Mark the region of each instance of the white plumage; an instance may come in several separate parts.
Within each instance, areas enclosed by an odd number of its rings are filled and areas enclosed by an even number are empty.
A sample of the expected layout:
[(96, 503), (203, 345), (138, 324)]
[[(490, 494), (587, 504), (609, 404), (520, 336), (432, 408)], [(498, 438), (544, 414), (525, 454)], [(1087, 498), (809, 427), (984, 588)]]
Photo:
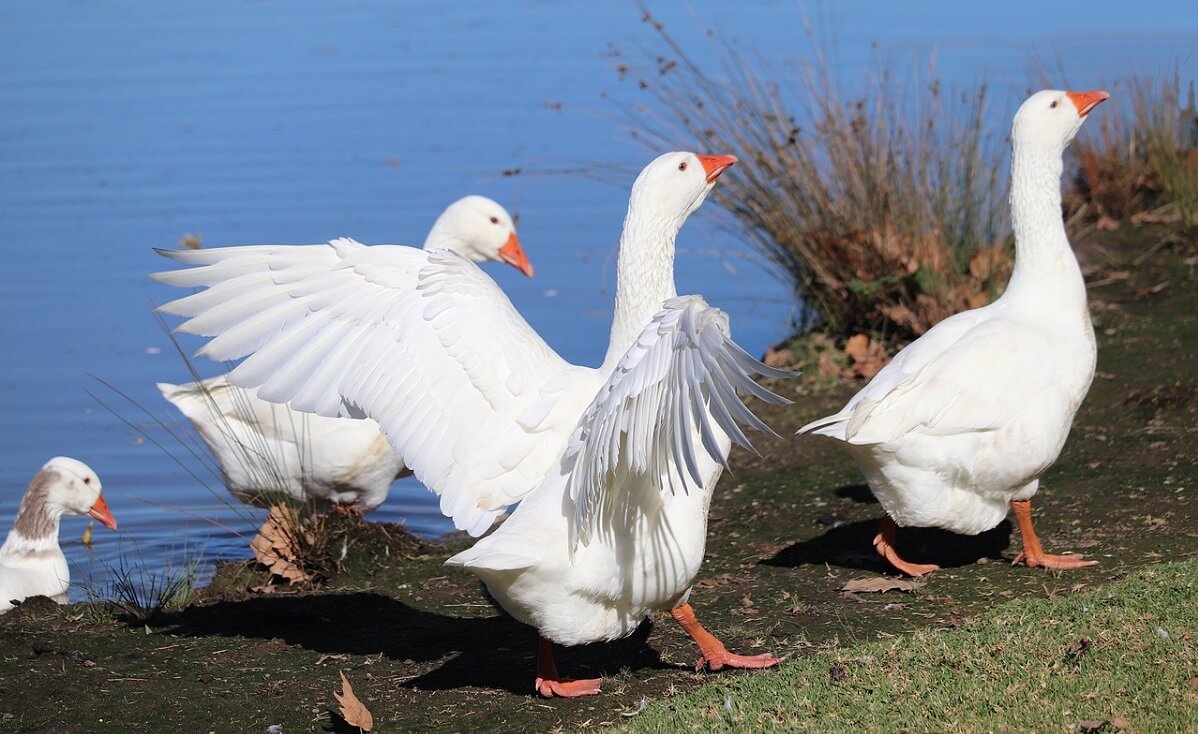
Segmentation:
[[(386, 498), (394, 479), (404, 468), (403, 458), (390, 446), (375, 421), (329, 418), (295, 411), (284, 405), (261, 399), (257, 390), (236, 387), (223, 375), (178, 386), (159, 382), (159, 391), (189, 419), (218, 461), (230, 492), (247, 501), (269, 500), (272, 494), (282, 493), (299, 500), (354, 509), (364, 513), (375, 510)], [(451, 204), (437, 219), (424, 242), (424, 250), (450, 250), (476, 262), (505, 261), (531, 277), (533, 270), (521, 248), (510, 214), (496, 202), (481, 196), (468, 196)], [(229, 325), (228, 317), (275, 301), (251, 290), (254, 284), (264, 282), (262, 277), (239, 280), (239, 286), (249, 297), (224, 301), (225, 291), (205, 291), (187, 300), (187, 309), (206, 315), (194, 324), (200, 330), (219, 330)], [(321, 257), (327, 246), (317, 247), (309, 263), (295, 251), (291, 266), (301, 272), (306, 268), (321, 268), (330, 261)], [(222, 267), (239, 268), (243, 265), (225, 261)]]
[(60, 519), (63, 514), (87, 515), (116, 530), (117, 525), (102, 495), (100, 480), (92, 469), (80, 461), (66, 457), (55, 457), (45, 464), (33, 478), (24, 493), (11, 530), (0, 550), (0, 615), (12, 609), (14, 603), (33, 596), (46, 596), (65, 604), (70, 581), (69, 567), (58, 542)]
[(677, 298), (672, 277), (675, 234), (734, 158), (670, 152), (647, 166), (633, 186), (620, 249), (616, 306), (607, 358), (599, 370), (567, 364), (532, 330), (490, 278), (461, 256), (335, 240), (326, 247), (269, 247), (163, 253), (193, 268), (155, 275), (160, 281), (209, 289), (163, 308), (190, 319), (179, 328), (215, 338), (200, 352), (216, 360), (250, 356), (229, 375), (234, 383), (258, 387), (261, 397), (327, 416), (366, 415), (376, 420), (419, 479), (441, 496), (441, 508), (458, 526), (478, 536), (511, 504), (524, 500), (498, 530), (448, 561), (477, 573), (508, 612), (539, 629), (543, 637), (537, 687), (545, 696), (597, 693), (598, 681), (568, 682), (557, 677), (547, 639), (569, 644), (613, 639), (628, 634), (654, 609), (670, 609), (697, 641), (709, 666), (763, 667), (778, 662), (769, 656), (732, 656), (695, 621), (685, 600), (703, 557), (708, 504), (733, 439), (745, 440), (733, 419), (764, 429), (734, 394), (739, 390), (780, 401), (751, 382), (752, 373), (782, 375), (753, 360), (730, 341), (726, 317), (697, 297)]
[(1014, 121), (1011, 204), (1016, 243), (1016, 265), (1005, 293), (990, 305), (947, 318), (903, 350), (836, 414), (810, 423), (799, 431), (841, 441), (855, 458), (888, 517), (874, 544), (900, 570), (917, 575), (936, 568), (905, 563), (893, 551), (893, 525), (935, 527), (974, 535), (998, 525), (1013, 505), (1023, 534), (1027, 564), (1063, 568), (1089, 564), (1078, 557), (1044, 555), (1031, 527), (1029, 498), (1037, 492), (1040, 475), (1057, 459), (1095, 370), (1095, 341), (1087, 309), (1085, 286), (1062, 224), (1059, 187), (1063, 150), (1075, 135), (1088, 111), (1108, 96), (1104, 92), (1078, 93), (1042, 91), (1023, 103)]

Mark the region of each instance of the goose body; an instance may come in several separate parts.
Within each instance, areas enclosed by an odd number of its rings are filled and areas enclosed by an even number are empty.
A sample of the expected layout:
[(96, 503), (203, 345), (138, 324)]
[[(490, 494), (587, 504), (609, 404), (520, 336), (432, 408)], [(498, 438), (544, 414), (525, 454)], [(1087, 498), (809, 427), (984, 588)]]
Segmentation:
[(58, 542), (59, 522), (63, 514), (88, 515), (115, 530), (116, 523), (102, 495), (100, 482), (94, 471), (81, 462), (65, 457), (56, 457), (43, 466), (27, 487), (14, 520), (14, 525), (0, 549), (0, 614), (10, 610), (14, 603), (33, 596), (46, 596), (65, 604), (70, 581), (69, 567)]
[[(280, 493), (302, 501), (368, 513), (377, 508), (387, 497), (392, 483), (405, 469), (402, 457), (390, 446), (375, 421), (324, 417), (295, 411), (286, 405), (261, 400), (256, 390), (240, 388), (230, 383), (226, 374), (181, 385), (158, 383), (159, 391), (190, 421), (219, 463), (227, 487), (236, 496), (248, 502), (267, 502)], [(504, 261), (531, 277), (534, 271), (521, 247), (511, 216), (501, 205), (483, 196), (471, 195), (454, 202), (437, 218), (425, 241), (424, 251), (449, 250), (475, 262)]]
[[(219, 360), (251, 355), (229, 375), (233, 383), (257, 387), (264, 398), (323, 415), (372, 416), (421, 481), (441, 496), (441, 510), (472, 535), (481, 535), (510, 504), (520, 502), (509, 518), (491, 534), (446, 562), (478, 574), (504, 609), (541, 633), (537, 688), (544, 696), (597, 694), (599, 681), (568, 681), (555, 673), (550, 641), (569, 645), (615, 639), (631, 633), (653, 610), (669, 610), (701, 647), (701, 665), (762, 668), (778, 662), (770, 656), (734, 656), (698, 624), (686, 600), (704, 555), (707, 510), (732, 442), (749, 443), (737, 422), (768, 431), (742, 404), (738, 392), (781, 402), (750, 379), (753, 374), (787, 375), (756, 362), (731, 341), (726, 316), (696, 296), (677, 297), (672, 279), (675, 235), (734, 158), (669, 152), (648, 165), (634, 183), (621, 239), (615, 311), (607, 355), (598, 370), (569, 364), (550, 349), (477, 266), (449, 252), (420, 256), (340, 239), (323, 248), (249, 248), (163, 253), (193, 268), (156, 274), (158, 280), (181, 286), (208, 285), (208, 291), (165, 305), (163, 310), (190, 318), (180, 329), (214, 338), (200, 352)], [(258, 309), (215, 317), (213, 305), (253, 297)], [(269, 319), (253, 317), (263, 308), (274, 311)]]
[(1043, 554), (1032, 530), (1029, 501), (1038, 489), (1040, 475), (1058, 458), (1095, 370), (1096, 344), (1087, 308), (1085, 284), (1064, 230), (1060, 206), (1061, 155), (1091, 108), (1107, 97), (1105, 92), (1069, 93), (1050, 90), (1035, 94), (1022, 105), (1014, 121), (1011, 204), (1016, 243), (1016, 265), (1005, 293), (992, 304), (945, 319), (903, 350), (836, 414), (805, 425), (799, 432), (828, 437), (841, 443), (857, 461), (869, 485), (888, 516), (875, 545), (899, 569), (917, 576), (935, 568), (902, 562), (893, 551), (893, 525), (941, 528), (964, 534), (976, 534), (997, 526), (1014, 506), (1030, 564), (1063, 567), (1089, 564), (1076, 556), (1053, 557)]

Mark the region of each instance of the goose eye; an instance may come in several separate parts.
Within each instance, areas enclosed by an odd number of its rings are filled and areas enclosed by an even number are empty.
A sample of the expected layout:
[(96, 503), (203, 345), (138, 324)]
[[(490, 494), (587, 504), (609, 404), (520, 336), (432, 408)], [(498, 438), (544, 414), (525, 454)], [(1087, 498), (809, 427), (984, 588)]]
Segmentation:
[(1049, 107), (1054, 109), (1058, 107), (1059, 100), (1054, 100)]
[(679, 164), (678, 169), (679, 171), (683, 171), (687, 170), (687, 163), (688, 162), (684, 161)]
[(91, 477), (85, 477), (83, 481), (85, 482), (83, 483), (90, 485), (91, 483)]
[(493, 216), (491, 217), (490, 218), (490, 222), (493, 224), (499, 224), (499, 219), (497, 216)]

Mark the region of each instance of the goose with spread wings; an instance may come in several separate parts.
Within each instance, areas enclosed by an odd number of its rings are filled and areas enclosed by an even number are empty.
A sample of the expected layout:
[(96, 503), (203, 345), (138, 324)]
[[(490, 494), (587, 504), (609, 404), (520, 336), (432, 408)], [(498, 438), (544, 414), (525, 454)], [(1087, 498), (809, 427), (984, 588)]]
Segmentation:
[[(395, 479), (405, 471), (403, 457), (389, 443), (375, 421), (331, 418), (294, 411), (286, 405), (262, 400), (255, 391), (231, 384), (226, 374), (181, 385), (158, 383), (159, 390), (193, 425), (218, 462), (226, 486), (233, 495), (249, 503), (268, 504), (281, 496), (344, 512), (370, 513), (385, 501)], [(423, 245), (424, 250), (448, 249), (474, 262), (502, 261), (531, 277), (534, 272), (517, 235), (512, 217), (502, 205), (486, 197), (471, 194), (454, 202), (436, 219)]]
[(472, 263), (453, 253), (358, 244), (348, 238), (313, 247), (248, 247), (162, 253), (189, 268), (156, 274), (156, 279), (177, 286), (207, 289), (163, 306), (166, 312), (187, 318), (180, 330), (213, 338), (199, 352), (218, 361), (246, 358), (229, 376), (235, 384), (258, 388), (260, 397), (321, 415), (372, 417), (424, 485), (440, 495), (441, 509), (458, 527), (479, 536), (514, 502), (520, 505), (494, 532), (446, 562), (477, 574), (506, 611), (539, 631), (536, 690), (547, 697), (598, 694), (601, 680), (570, 680), (557, 675), (551, 643), (573, 645), (626, 637), (654, 610), (668, 610), (700, 647), (699, 666), (761, 668), (778, 663), (772, 655), (735, 656), (699, 624), (687, 600), (704, 554), (708, 506), (733, 442), (749, 444), (738, 424), (768, 431), (739, 398), (748, 393), (773, 404), (786, 401), (756, 384), (752, 376), (789, 377), (751, 358), (731, 340), (727, 317), (697, 296), (678, 297), (672, 276), (676, 234), (735, 158), (674, 151), (651, 161), (634, 182), (620, 243), (615, 309), (607, 356), (598, 369), (573, 365), (560, 358), (519, 315), (497, 285)]

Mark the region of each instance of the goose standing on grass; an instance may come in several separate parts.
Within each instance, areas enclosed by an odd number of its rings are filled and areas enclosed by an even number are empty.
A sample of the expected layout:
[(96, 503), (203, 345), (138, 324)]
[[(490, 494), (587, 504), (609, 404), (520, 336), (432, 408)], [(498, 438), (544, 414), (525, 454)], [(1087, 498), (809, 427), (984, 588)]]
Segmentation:
[(192, 268), (154, 275), (165, 283), (209, 289), (161, 307), (168, 313), (189, 317), (180, 330), (215, 337), (199, 353), (218, 360), (250, 356), (229, 375), (234, 383), (258, 387), (263, 397), (324, 415), (367, 415), (375, 419), (421, 481), (441, 496), (441, 509), (461, 528), (480, 536), (511, 503), (524, 500), (495, 532), (447, 562), (478, 574), (504, 609), (539, 632), (536, 690), (547, 697), (598, 694), (600, 680), (564, 680), (554, 666), (551, 642), (572, 645), (624, 638), (654, 610), (669, 610), (701, 648), (700, 666), (758, 668), (778, 663), (772, 655), (736, 656), (699, 625), (687, 600), (704, 554), (708, 506), (732, 443), (749, 444), (736, 422), (768, 432), (737, 397), (744, 391), (774, 403), (787, 402), (755, 384), (750, 375), (790, 376), (759, 363), (730, 340), (727, 317), (697, 296), (677, 297), (673, 276), (676, 234), (735, 158), (678, 152), (662, 155), (645, 168), (634, 183), (620, 243), (615, 310), (607, 356), (598, 370), (565, 363), (524, 321), (494, 282), (469, 261), (453, 254), (364, 246), (347, 239), (322, 247), (233, 248), (162, 253)]
[(1014, 270), (1004, 294), (990, 305), (946, 318), (902, 351), (836, 414), (810, 423), (798, 431), (841, 441), (860, 465), (870, 487), (887, 514), (874, 543), (879, 553), (904, 574), (918, 576), (936, 569), (936, 565), (907, 563), (894, 550), (896, 526), (936, 527), (974, 535), (997, 526), (1013, 509), (1024, 546), (1014, 561), (1051, 569), (1072, 569), (1097, 563), (1077, 555), (1045, 554), (1032, 526), (1031, 503), (1042, 473), (1057, 459), (1095, 371), (1096, 345), (1087, 305), (1085, 285), (1062, 222), (1060, 190), (1064, 151), (1091, 110), (1109, 96), (1105, 91), (1071, 92), (1049, 90), (1036, 93), (1021, 106), (1014, 119), (1010, 201), (1016, 251)]
[[(236, 387), (223, 375), (201, 381), (178, 385), (158, 383), (159, 391), (191, 422), (218, 461), (228, 490), (246, 502), (270, 503), (280, 493), (301, 501), (311, 501), (320, 506), (365, 513), (373, 511), (386, 499), (392, 483), (404, 469), (403, 458), (390, 446), (375, 421), (329, 418), (296, 412), (286, 406), (259, 399), (255, 390)], [(474, 262), (503, 261), (531, 278), (534, 271), (520, 244), (511, 215), (500, 205), (487, 197), (471, 195), (454, 202), (437, 218), (424, 243), (423, 250), (448, 249)]]
[(92, 469), (80, 461), (66, 457), (55, 457), (45, 464), (28, 485), (16, 514), (13, 527), (0, 551), (0, 615), (13, 608), (14, 603), (32, 596), (47, 596), (65, 604), (70, 581), (69, 567), (58, 542), (60, 518), (63, 514), (88, 515), (115, 531), (117, 524), (101, 492), (100, 480)]

